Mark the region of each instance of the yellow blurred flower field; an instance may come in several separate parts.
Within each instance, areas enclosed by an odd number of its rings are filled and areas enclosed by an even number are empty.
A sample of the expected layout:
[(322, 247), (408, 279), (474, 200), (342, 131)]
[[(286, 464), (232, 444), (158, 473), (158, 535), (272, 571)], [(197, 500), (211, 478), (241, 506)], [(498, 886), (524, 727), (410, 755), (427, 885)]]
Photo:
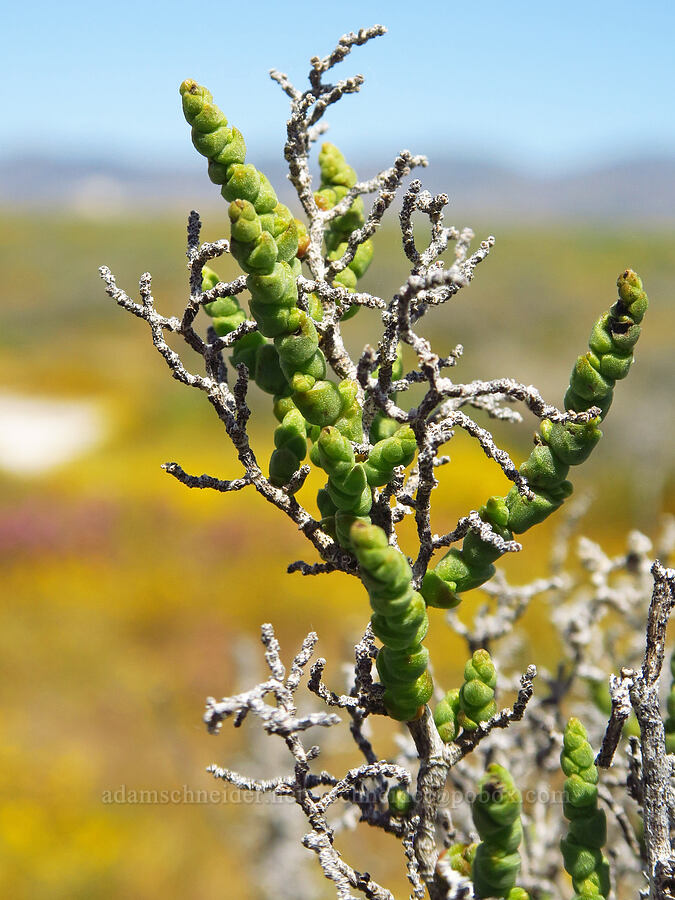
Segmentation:
[[(329, 677), (340, 687), (341, 665), (368, 619), (367, 599), (346, 575), (312, 578), (284, 574), (288, 563), (300, 557), (313, 561), (312, 550), (284, 519), (251, 491), (225, 496), (188, 490), (161, 471), (160, 463), (176, 459), (188, 472), (237, 477), (235, 455), (205, 399), (171, 380), (143, 325), (113, 306), (96, 277), (96, 266), (106, 262), (129, 292), (144, 270), (153, 271), (155, 296), (162, 311), (177, 314), (186, 288), (182, 223), (174, 221), (89, 221), (5, 217), (0, 219), (2, 304), (0, 434), (0, 555), (3, 591), (0, 625), (3, 725), (0, 736), (0, 895), (21, 900), (255, 897), (259, 891), (241, 867), (243, 848), (257, 847), (264, 866), (270, 818), (226, 797), (204, 767), (261, 753), (252, 725), (209, 737), (200, 719), (205, 696), (231, 694), (260, 668), (257, 633), (262, 621), (273, 621), (288, 660), (308, 630), (317, 630)], [(545, 230), (507, 232), (470, 287), (432, 323), (434, 340), (447, 349), (462, 341), (466, 357), (454, 374), (463, 380), (507, 374), (537, 386), (556, 403), (573, 359), (583, 349), (591, 322), (613, 297), (616, 274), (628, 264), (641, 273), (652, 301), (633, 376), (617, 395), (602, 447), (576, 483), (577, 494), (592, 489), (595, 499), (583, 530), (615, 551), (629, 527), (653, 528), (660, 513), (675, 509), (672, 412), (675, 261), (671, 235)], [(434, 527), (439, 533), (504, 485), (502, 476), (467, 439), (459, 437), (448, 446), (452, 461), (439, 475)], [(555, 526), (553, 520), (526, 537), (524, 553), (507, 561), (508, 578), (525, 581), (543, 572)], [(392, 232), (381, 232), (367, 286), (384, 295), (394, 290), (405, 275)], [(451, 682), (463, 665), (463, 645), (449, 631), (435, 627), (430, 644), (439, 680)], [(542, 613), (533, 606), (522, 625), (534, 640), (527, 662), (555, 655), (555, 636)], [(522, 426), (497, 424), (494, 436), (518, 459), (525, 453), (535, 422), (529, 416)], [(251, 431), (261, 461), (269, 458), (272, 425), (268, 399), (254, 392), (251, 403), (263, 411)], [(1, 399), (26, 419), (25, 452), (3, 457), (2, 447), (20, 437)], [(350, 340), (355, 348), (374, 336), (375, 318), (366, 311), (355, 320)], [(368, 837), (382, 855), (376, 867), (386, 867), (386, 840)], [(311, 507), (317, 479), (306, 484), (301, 497)], [(342, 758), (350, 749), (328, 741), (328, 752)], [(382, 727), (382, 747), (393, 747), (390, 728)], [(218, 237), (219, 223), (208, 223), (206, 238)], [(88, 428), (89, 439), (76, 441), (77, 428)], [(218, 791), (205, 803), (198, 792)]]

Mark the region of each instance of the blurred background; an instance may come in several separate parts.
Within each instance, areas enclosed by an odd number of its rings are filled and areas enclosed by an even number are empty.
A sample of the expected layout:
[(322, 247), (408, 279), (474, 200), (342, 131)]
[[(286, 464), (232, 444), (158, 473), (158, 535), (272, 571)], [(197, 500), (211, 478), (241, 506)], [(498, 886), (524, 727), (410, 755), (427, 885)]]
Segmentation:
[[(368, 615), (365, 594), (343, 575), (311, 579), (284, 575), (288, 561), (313, 557), (290, 525), (249, 491), (226, 497), (190, 491), (161, 472), (160, 463), (176, 459), (190, 472), (235, 478), (240, 470), (206, 398), (172, 381), (142, 323), (119, 310), (104, 294), (96, 269), (106, 263), (132, 296), (142, 271), (152, 271), (156, 304), (165, 314), (179, 314), (186, 300), (185, 223), (191, 207), (203, 213), (205, 240), (227, 235), (225, 208), (189, 140), (176, 89), (186, 76), (204, 83), (247, 139), (250, 159), (267, 172), (284, 201), (291, 202), (282, 161), (287, 99), (266, 74), (275, 65), (303, 87), (310, 55), (327, 55), (343, 32), (382, 20), (390, 33), (351, 55), (335, 74), (365, 73), (365, 87), (330, 111), (330, 135), (364, 178), (387, 166), (402, 147), (429, 155), (424, 187), (451, 195), (447, 222), (498, 240), (474, 282), (425, 326), (440, 353), (461, 342), (466, 351), (455, 378), (510, 376), (537, 385), (548, 400), (560, 404), (573, 359), (584, 350), (592, 321), (615, 300), (615, 277), (629, 265), (642, 274), (651, 302), (633, 372), (617, 392), (602, 444), (590, 462), (574, 473), (576, 494), (594, 496), (582, 531), (617, 551), (630, 527), (654, 535), (663, 512), (674, 511), (673, 416), (675, 301), (675, 120), (672, 116), (674, 6), (666, 2), (627, 3), (505, 4), (316, 4), (146, 3), (123, 0), (110, 6), (78, 3), (18, 5), (4, 14), (5, 112), (0, 129), (0, 550), (3, 590), (0, 624), (3, 726), (0, 741), (0, 893), (17, 899), (264, 897), (274, 855), (275, 814), (219, 796), (203, 803), (192, 793), (219, 787), (203, 770), (211, 761), (274, 775), (289, 769), (283, 753), (264, 763), (270, 741), (256, 739), (255, 724), (211, 738), (199, 719), (205, 696), (229, 694), (257, 680), (259, 623), (273, 621), (288, 660), (310, 628), (317, 630), (335, 689)], [(454, 464), (443, 469), (433, 526), (440, 534), (506, 482), (461, 435), (448, 447)], [(363, 287), (389, 297), (407, 276), (394, 213), (375, 239), (376, 255)], [(525, 536), (525, 552), (504, 563), (509, 579), (522, 582), (545, 572), (555, 521)], [(396, 886), (389, 840), (357, 834), (343, 842), (353, 861)], [(460, 676), (463, 652), (438, 615), (429, 640), (439, 680), (449, 686)], [(523, 625), (534, 641), (526, 662), (549, 661), (556, 648), (551, 626), (533, 607)], [(261, 461), (269, 457), (272, 427), (269, 399), (253, 391), (253, 442)], [(496, 424), (494, 435), (519, 460), (527, 453), (535, 421), (527, 414), (522, 426)], [(345, 327), (353, 350), (377, 338), (377, 318), (365, 310)], [(335, 735), (326, 744), (341, 771), (356, 761)], [(141, 791), (174, 791), (172, 802), (141, 802)], [(380, 753), (392, 750), (392, 728), (381, 728)], [(217, 268), (223, 280), (236, 272), (227, 261)], [(304, 825), (284, 810), (298, 837)], [(313, 896), (332, 896), (319, 880)], [(302, 494), (309, 505), (316, 480)]]

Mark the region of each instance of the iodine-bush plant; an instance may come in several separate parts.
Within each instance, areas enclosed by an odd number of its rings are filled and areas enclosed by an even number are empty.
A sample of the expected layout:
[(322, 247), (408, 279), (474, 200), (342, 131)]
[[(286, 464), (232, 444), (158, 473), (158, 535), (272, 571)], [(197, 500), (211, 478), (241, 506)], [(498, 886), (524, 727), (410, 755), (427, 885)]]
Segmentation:
[[(248, 157), (244, 139), (204, 86), (188, 79), (179, 88), (194, 147), (208, 161), (208, 175), (223, 195), (230, 223), (230, 240), (199, 244), (200, 218), (191, 212), (188, 227), (189, 299), (181, 319), (162, 316), (155, 307), (149, 274), (141, 276), (139, 305), (119, 288), (107, 267), (100, 270), (111, 298), (150, 325), (153, 341), (176, 379), (205, 393), (236, 449), (243, 472), (232, 480), (189, 475), (175, 462), (164, 468), (187, 486), (226, 492), (253, 488), (291, 520), (311, 542), (321, 561), (292, 563), (288, 569), (308, 576), (343, 571), (359, 580), (371, 603), (370, 623), (356, 648), (354, 679), (346, 695), (329, 690), (323, 681), (325, 659), (314, 662), (308, 685), (328, 706), (345, 711), (363, 763), (340, 777), (313, 767), (320, 748), (302, 742), (303, 731), (340, 722), (334, 711), (298, 713), (295, 695), (318, 638), (310, 633), (286, 673), (271, 624), (262, 627), (270, 678), (243, 695), (208, 701), (206, 723), (213, 732), (230, 716), (238, 725), (249, 712), (259, 716), (267, 733), (282, 735), (293, 758), (292, 773), (262, 782), (214, 765), (215, 776), (246, 789), (294, 797), (310, 824), (302, 843), (313, 851), (340, 896), (392, 897), (388, 889), (344, 862), (334, 844), (336, 829), (328, 813), (337, 802), (358, 806), (361, 820), (400, 838), (414, 897), (546, 897), (565, 896), (564, 867), (580, 897), (608, 897), (610, 869), (601, 854), (598, 774), (583, 726), (574, 718), (565, 731), (562, 762), (569, 794), (563, 805), (521, 819), (521, 793), (507, 768), (486, 762), (495, 753), (538, 788), (551, 780), (551, 760), (563, 741), (562, 708), (577, 676), (598, 677), (582, 666), (608, 594), (585, 603), (594, 613), (573, 633), (560, 628), (571, 663), (549, 679), (549, 694), (532, 702), (535, 667), (523, 673), (513, 707), (498, 711), (498, 691), (515, 686), (493, 661), (489, 647), (508, 633), (532, 595), (556, 592), (558, 612), (575, 596), (558, 574), (525, 588), (490, 587), (500, 556), (522, 549), (515, 539), (556, 511), (573, 491), (567, 476), (595, 450), (617, 383), (629, 373), (648, 302), (640, 278), (629, 268), (618, 275), (618, 298), (593, 324), (586, 352), (574, 361), (562, 408), (547, 403), (535, 389), (508, 378), (460, 383), (449, 377), (462, 348), (434, 350), (421, 332), (427, 310), (447, 303), (469, 284), (494, 242), (491, 236), (470, 253), (471, 231), (444, 226), (445, 194), (432, 196), (407, 175), (427, 161), (404, 150), (391, 167), (362, 182), (334, 144), (324, 143), (318, 154), (320, 185), (313, 185), (308, 160), (327, 108), (363, 83), (360, 75), (328, 84), (323, 78), (356, 47), (385, 32), (377, 26), (341, 38), (331, 55), (312, 59), (308, 89), (300, 92), (281, 72), (271, 72), (291, 100), (285, 155), (303, 218), (278, 201), (273, 185)], [(673, 573), (654, 562), (651, 627), (642, 671), (625, 670), (611, 685), (612, 709), (600, 756), (605, 768), (611, 762), (632, 703), (641, 729), (640, 759), (636, 743), (626, 761), (627, 783), (646, 833), (641, 846), (628, 813), (612, 799), (614, 816), (656, 896), (670, 862), (670, 845), (652, 795), (655, 783), (668, 795), (663, 724), (652, 728), (667, 616), (673, 597)], [(432, 531), (431, 506), (437, 470), (450, 460), (440, 453), (458, 428), (470, 435), (510, 482), (510, 488), (459, 520), (454, 530), (440, 537)], [(500, 598), (497, 610), (470, 629), (448, 614), (471, 650), (461, 687), (437, 694), (433, 716), (428, 705), (435, 693), (425, 636), (442, 611), (456, 609), (467, 591), (479, 588)], [(411, 274), (390, 300), (358, 289), (373, 256), (372, 238), (399, 191), (402, 244)], [(532, 451), (520, 467), (465, 410), (473, 408), (493, 418), (521, 420), (511, 404), (521, 402), (540, 420)], [(270, 396), (277, 423), (270, 462), (260, 462), (249, 441), (247, 391), (251, 379)], [(411, 741), (397, 762), (379, 760), (366, 731), (366, 719), (383, 715), (404, 724)], [(343, 342), (343, 325), (364, 306), (380, 311), (383, 330), (355, 361)], [(447, 783), (467, 794), (478, 780), (472, 825), (459, 813), (453, 826), (445, 793)], [(204, 371), (192, 372), (164, 337), (181, 336), (202, 361)], [(326, 482), (307, 509), (298, 499), (312, 466), (322, 471)], [(226, 284), (208, 264), (230, 252), (243, 274)], [(397, 525), (410, 514), (418, 532), (414, 552), (399, 546)], [(645, 549), (612, 568), (645, 575)], [(414, 219), (420, 216), (430, 223), (430, 241), (420, 248)], [(406, 393), (416, 384), (425, 388), (420, 402), (407, 408)], [(496, 731), (522, 719), (528, 706), (529, 723), (498, 737)], [(566, 818), (571, 822), (560, 853), (556, 838)], [(280, 885), (278, 896), (293, 896), (298, 886)], [(521, 866), (523, 823), (529, 855)], [(619, 880), (632, 869), (615, 865)]]

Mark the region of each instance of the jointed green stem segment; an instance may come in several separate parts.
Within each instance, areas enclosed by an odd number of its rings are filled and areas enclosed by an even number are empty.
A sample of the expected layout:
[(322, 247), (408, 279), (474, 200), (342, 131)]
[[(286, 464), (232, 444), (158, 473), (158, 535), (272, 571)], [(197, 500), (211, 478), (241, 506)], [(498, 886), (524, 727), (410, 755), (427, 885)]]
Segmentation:
[(480, 649), (474, 652), (472, 659), (467, 662), (464, 672), (464, 683), (459, 693), (459, 708), (457, 716), (458, 725), (466, 731), (475, 731), (480, 723), (487, 721), (496, 714), (497, 706), (495, 699), (495, 690), (497, 679), (495, 667), (487, 650)]
[(606, 820), (604, 811), (597, 808), (598, 792), (598, 770), (594, 763), (594, 753), (587, 739), (585, 728), (577, 718), (570, 718), (564, 733), (564, 741), (560, 759), (563, 771), (567, 777), (564, 786), (563, 813), (570, 823), (567, 836), (562, 839), (560, 844), (566, 871), (571, 875), (576, 895), (575, 900), (605, 900), (610, 892), (609, 866), (601, 851), (606, 841)]
[(420, 594), (413, 590), (411, 569), (405, 557), (389, 543), (384, 530), (370, 523), (369, 513), (372, 505), (372, 486), (384, 484), (390, 480), (395, 466), (410, 464), (416, 449), (414, 435), (409, 427), (403, 426), (393, 435), (377, 443), (365, 462), (357, 462), (351, 442), (336, 428), (324, 428), (311, 452), (311, 459), (329, 474), (327, 486), (319, 492), (318, 500), (324, 527), (335, 535), (342, 546), (353, 551), (360, 565), (361, 580), (368, 591), (373, 612), (371, 621), (374, 632), (384, 645), (377, 658), (377, 668), (385, 690), (385, 706), (392, 717), (403, 721), (414, 719), (432, 694), (432, 681), (427, 671), (428, 651), (421, 644), (428, 626), (425, 604)]
[(455, 740), (461, 730), (457, 720), (460, 708), (460, 689), (451, 689), (437, 705), (434, 710), (434, 721), (440, 736), (444, 743), (449, 743)]
[(384, 701), (389, 714), (400, 721), (408, 721), (416, 718), (431, 696), (433, 685), (427, 669), (429, 652), (421, 644), (428, 630), (428, 619), (423, 598), (412, 587), (412, 573), (406, 558), (393, 547), (389, 546), (385, 532), (377, 526), (356, 520), (350, 528), (350, 541), (360, 565), (361, 578), (368, 591), (373, 613), (371, 620), (373, 631), (384, 645), (377, 657), (378, 672), (385, 689)]
[[(233, 363), (245, 362), (251, 374), (262, 388), (280, 397), (290, 396), (297, 411), (286, 408), (275, 440), (276, 448), (271, 464), (271, 478), (274, 483), (285, 484), (299, 467), (306, 454), (307, 424), (320, 427), (334, 424), (350, 433), (351, 439), (360, 439), (360, 409), (355, 407), (356, 385), (348, 381), (338, 385), (326, 378), (326, 364), (312, 317), (298, 307), (296, 279), (302, 270), (298, 255), (298, 224), (286, 206), (280, 203), (268, 179), (252, 165), (245, 163), (246, 147), (241, 132), (230, 126), (207, 89), (188, 79), (181, 86), (184, 114), (192, 129), (192, 139), (197, 150), (209, 159), (209, 175), (212, 181), (222, 186), (222, 196), (230, 202), (231, 252), (247, 275), (247, 287), (251, 295), (250, 310), (258, 325), (258, 332), (238, 340), (233, 357)], [(229, 299), (210, 304), (206, 311), (217, 319), (213, 326), (222, 334), (239, 324), (241, 312), (237, 300)], [(353, 172), (335, 148), (326, 151), (325, 165), (338, 180)], [(365, 270), (370, 259), (367, 252), (360, 265), (354, 259), (349, 274), (355, 283), (357, 275)], [(333, 232), (350, 213), (332, 222)], [(265, 341), (265, 337), (273, 339), (273, 345)]]
[(319, 492), (318, 501), (324, 526), (331, 533), (336, 534), (343, 547), (351, 549), (349, 530), (356, 516), (366, 521), (372, 505), (372, 487), (385, 484), (391, 479), (395, 467), (400, 465), (407, 466), (412, 460), (417, 449), (413, 431), (407, 426), (400, 427), (393, 435), (378, 442), (371, 450), (365, 462), (357, 462), (347, 430), (347, 437), (336, 422), (336, 426), (323, 429), (310, 453), (311, 461), (325, 470), (329, 477), (326, 487)]
[[(569, 468), (580, 464), (586, 460), (603, 434), (598, 427), (610, 407), (615, 382), (627, 375), (633, 359), (633, 349), (640, 335), (640, 328), (648, 303), (640, 278), (632, 270), (626, 270), (617, 280), (619, 297), (610, 310), (598, 319), (590, 333), (588, 354), (578, 357), (571, 374), (569, 387), (565, 396), (565, 409), (581, 413), (597, 406), (601, 415), (585, 424), (561, 423), (544, 420), (535, 439), (535, 446), (527, 460), (520, 466), (520, 473), (526, 477), (533, 496), (530, 500), (514, 486), (505, 498), (492, 497), (478, 513), (502, 538), (509, 539), (541, 522), (560, 506), (572, 491), (572, 484), (566, 480)], [(421, 591), (428, 605), (451, 609), (460, 602), (457, 595), (486, 582), (494, 572), (493, 563), (501, 553), (473, 532), (468, 532), (460, 549), (452, 548), (424, 578)]]
[[(319, 164), (321, 176), (320, 190), (313, 195), (319, 208), (327, 210), (335, 206), (357, 182), (356, 172), (347, 163), (340, 151), (332, 143), (324, 143), (319, 154)], [(340, 259), (347, 248), (347, 244), (352, 233), (363, 225), (365, 221), (363, 199), (359, 196), (354, 201), (346, 213), (330, 221), (325, 237), (325, 242), (329, 260)], [(369, 239), (359, 245), (352, 260), (347, 267), (336, 275), (335, 282), (350, 290), (354, 290), (358, 279), (362, 277), (372, 261), (373, 245)], [(358, 307), (352, 306), (344, 316), (343, 320), (352, 316), (358, 311)]]
[(514, 886), (522, 863), (518, 850), (522, 837), (522, 826), (520, 816), (522, 805), (521, 795), (508, 771), (498, 764), (491, 764), (478, 785), (477, 793), (472, 808), (473, 820), (481, 839), (472, 861), (472, 877), (477, 895), (481, 898), (509, 898), (515, 900), (529, 896), (523, 890)]
[(479, 649), (474, 652), (471, 659), (466, 663), (464, 671), (464, 682), (461, 689), (451, 689), (436, 706), (434, 712), (434, 720), (441, 738), (446, 743), (454, 741), (461, 730), (470, 731), (476, 730), (480, 723), (487, 721), (496, 714), (497, 706), (495, 699), (495, 689), (497, 680), (495, 667), (487, 650)]

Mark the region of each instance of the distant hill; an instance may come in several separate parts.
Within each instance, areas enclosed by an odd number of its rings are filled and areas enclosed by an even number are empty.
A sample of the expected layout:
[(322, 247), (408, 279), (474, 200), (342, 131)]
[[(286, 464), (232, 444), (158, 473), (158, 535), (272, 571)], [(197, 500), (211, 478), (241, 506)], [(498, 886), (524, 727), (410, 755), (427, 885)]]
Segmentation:
[(465, 210), (484, 219), (511, 219), (531, 221), (548, 220), (591, 220), (618, 222), (675, 222), (675, 158), (650, 158), (646, 157), (549, 178), (531, 177), (498, 166), (480, 166), (471, 161), (446, 162), (441, 166), (434, 164), (428, 168), (427, 189), (434, 191), (446, 190), (456, 210)]
[[(497, 165), (456, 158), (433, 156), (429, 167), (419, 173), (427, 190), (448, 192), (457, 224), (477, 219), (484, 221), (597, 221), (618, 223), (675, 223), (675, 158), (642, 158), (549, 178), (530, 176)], [(122, 214), (140, 216), (168, 210), (211, 209), (219, 203), (218, 196), (199, 161), (189, 168), (141, 169), (105, 161), (63, 161), (40, 157), (0, 158), (0, 209), (62, 211), (96, 218)], [(281, 163), (277, 161), (259, 163), (274, 182), (281, 199), (292, 204), (293, 196)], [(374, 173), (376, 166), (363, 161), (357, 167), (364, 178)]]

